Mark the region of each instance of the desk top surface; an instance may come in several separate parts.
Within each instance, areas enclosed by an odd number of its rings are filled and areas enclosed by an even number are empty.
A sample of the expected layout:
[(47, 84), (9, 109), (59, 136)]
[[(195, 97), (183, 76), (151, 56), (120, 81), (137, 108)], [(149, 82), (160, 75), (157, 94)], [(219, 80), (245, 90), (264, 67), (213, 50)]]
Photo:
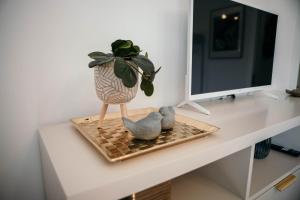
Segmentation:
[(208, 116), (186, 109), (177, 109), (176, 112), (217, 126), (221, 128), (218, 132), (212, 135), (151, 153), (124, 161), (116, 163), (109, 163), (88, 144), (77, 132), (70, 122), (60, 124), (46, 127), (40, 129), (40, 142), (48, 156), (51, 164), (55, 171), (58, 179), (66, 196), (70, 199), (93, 199), (93, 196), (101, 195), (101, 199), (116, 199), (128, 195), (133, 191), (139, 191), (167, 180), (174, 178), (238, 151), (248, 147), (260, 141), (296, 127), (300, 125), (300, 98), (285, 97), (279, 100), (275, 100), (267, 97), (259, 96), (246, 96), (231, 100), (220, 100), (202, 103), (202, 105), (209, 109), (212, 114)]

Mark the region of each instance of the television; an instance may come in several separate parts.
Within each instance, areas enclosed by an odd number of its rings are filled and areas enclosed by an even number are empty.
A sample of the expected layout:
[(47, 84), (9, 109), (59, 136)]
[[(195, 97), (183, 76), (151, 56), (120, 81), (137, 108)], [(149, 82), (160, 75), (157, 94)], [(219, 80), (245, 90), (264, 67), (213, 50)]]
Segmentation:
[(188, 63), (186, 91), (187, 91), (186, 100), (193, 101), (206, 98), (216, 97), (267, 89), (271, 87), (273, 70), (278, 15), (229, 0), (190, 0), (190, 7), (189, 25), (188, 42)]

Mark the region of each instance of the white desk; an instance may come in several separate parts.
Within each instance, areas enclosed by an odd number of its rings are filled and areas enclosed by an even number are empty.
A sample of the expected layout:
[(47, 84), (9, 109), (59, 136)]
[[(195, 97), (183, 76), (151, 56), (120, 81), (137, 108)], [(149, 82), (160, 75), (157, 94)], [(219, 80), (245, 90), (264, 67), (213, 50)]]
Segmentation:
[(213, 124), (221, 128), (221, 130), (214, 134), (204, 138), (178, 145), (141, 156), (125, 161), (113, 164), (109, 163), (103, 158), (79, 135), (70, 122), (55, 125), (46, 127), (40, 129), (40, 146), (43, 164), (43, 168), (46, 190), (48, 199), (97, 200), (101, 199), (105, 200), (116, 199), (129, 195), (134, 192), (140, 191), (154, 185), (174, 178), (201, 167), (229, 155), (251, 146), (260, 141), (276, 135), (300, 125), (300, 99), (294, 98), (286, 98), (282, 100), (276, 100), (266, 97), (249, 96), (238, 98), (234, 101), (229, 100), (208, 102), (204, 105), (213, 113), (209, 116), (205, 116), (201, 114), (183, 109), (176, 109), (178, 113)]

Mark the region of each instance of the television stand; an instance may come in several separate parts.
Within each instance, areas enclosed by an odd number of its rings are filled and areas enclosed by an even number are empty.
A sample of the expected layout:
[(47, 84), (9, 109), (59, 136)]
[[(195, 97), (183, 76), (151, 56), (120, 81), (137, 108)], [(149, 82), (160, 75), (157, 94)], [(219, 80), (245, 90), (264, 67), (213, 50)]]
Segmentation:
[(279, 96), (272, 93), (268, 91), (260, 91), (259, 93), (263, 95), (271, 98), (277, 100), (279, 100)]
[[(234, 101), (224, 101), (205, 104), (209, 110), (213, 111), (210, 117), (198, 115), (191, 111), (184, 109), (177, 109), (176, 113), (192, 118), (197, 121), (204, 121), (210, 124), (214, 124), (221, 128), (218, 132), (207, 137), (194, 140), (181, 145), (176, 145), (171, 148), (156, 151), (120, 163), (109, 163), (97, 154), (76, 131), (70, 122), (62, 123), (41, 128), (39, 132), (39, 138), (46, 194), (48, 200), (96, 199), (100, 197), (106, 200), (121, 199), (134, 193), (139, 192), (158, 184), (170, 180), (172, 185), (171, 194), (173, 200), (199, 199), (204, 200), (220, 199), (224, 200), (285, 199), (300, 199), (300, 183), (298, 179), (285, 190), (280, 193), (276, 187), (284, 185), (279, 183), (291, 183), (290, 181), (280, 182), (291, 175), (300, 178), (300, 159), (278, 152), (271, 150), (269, 156), (261, 161), (253, 158), (256, 143), (271, 137), (274, 143), (299, 150), (300, 112), (300, 102), (299, 98), (288, 97), (275, 104), (273, 99), (253, 95), (251, 96), (238, 98)], [(153, 176), (153, 174), (163, 174), (163, 176)]]
[(186, 101), (184, 101), (177, 105), (177, 107), (182, 107), (184, 105), (188, 105), (194, 108), (200, 112), (207, 115), (210, 115), (210, 111), (197, 103), (192, 101), (184, 100)]
[[(188, 100), (184, 100), (184, 101), (178, 104), (177, 107), (181, 107), (185, 105), (188, 105), (194, 108), (201, 113), (208, 115), (210, 115), (211, 114), (209, 110), (197, 103), (193, 101)], [(268, 91), (260, 91), (256, 93), (276, 100), (280, 99), (279, 98), (279, 96)], [(236, 97), (235, 93), (230, 95), (219, 97), (222, 99), (228, 98), (232, 98), (234, 100)], [(254, 93), (250, 92), (252, 93), (248, 93), (248, 95), (255, 94), (255, 91)]]

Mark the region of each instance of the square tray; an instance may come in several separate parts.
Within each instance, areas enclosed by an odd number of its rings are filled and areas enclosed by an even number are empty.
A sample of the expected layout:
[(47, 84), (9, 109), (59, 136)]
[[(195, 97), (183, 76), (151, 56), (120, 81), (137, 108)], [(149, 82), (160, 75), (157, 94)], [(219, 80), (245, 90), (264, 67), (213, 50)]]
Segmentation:
[[(81, 135), (101, 153), (108, 161), (113, 162), (124, 160), (160, 149), (202, 137), (215, 132), (220, 129), (218, 127), (192, 119), (182, 115), (176, 114), (175, 118), (176, 120), (173, 130), (163, 132), (157, 139), (149, 141), (134, 139), (130, 132), (124, 127), (119, 113), (107, 113), (104, 122), (100, 130), (97, 127), (99, 116), (91, 116), (71, 119), (74, 125)], [(132, 110), (127, 114), (131, 120), (137, 120), (142, 118), (151, 112), (159, 110), (154, 108), (146, 108), (144, 109)]]

